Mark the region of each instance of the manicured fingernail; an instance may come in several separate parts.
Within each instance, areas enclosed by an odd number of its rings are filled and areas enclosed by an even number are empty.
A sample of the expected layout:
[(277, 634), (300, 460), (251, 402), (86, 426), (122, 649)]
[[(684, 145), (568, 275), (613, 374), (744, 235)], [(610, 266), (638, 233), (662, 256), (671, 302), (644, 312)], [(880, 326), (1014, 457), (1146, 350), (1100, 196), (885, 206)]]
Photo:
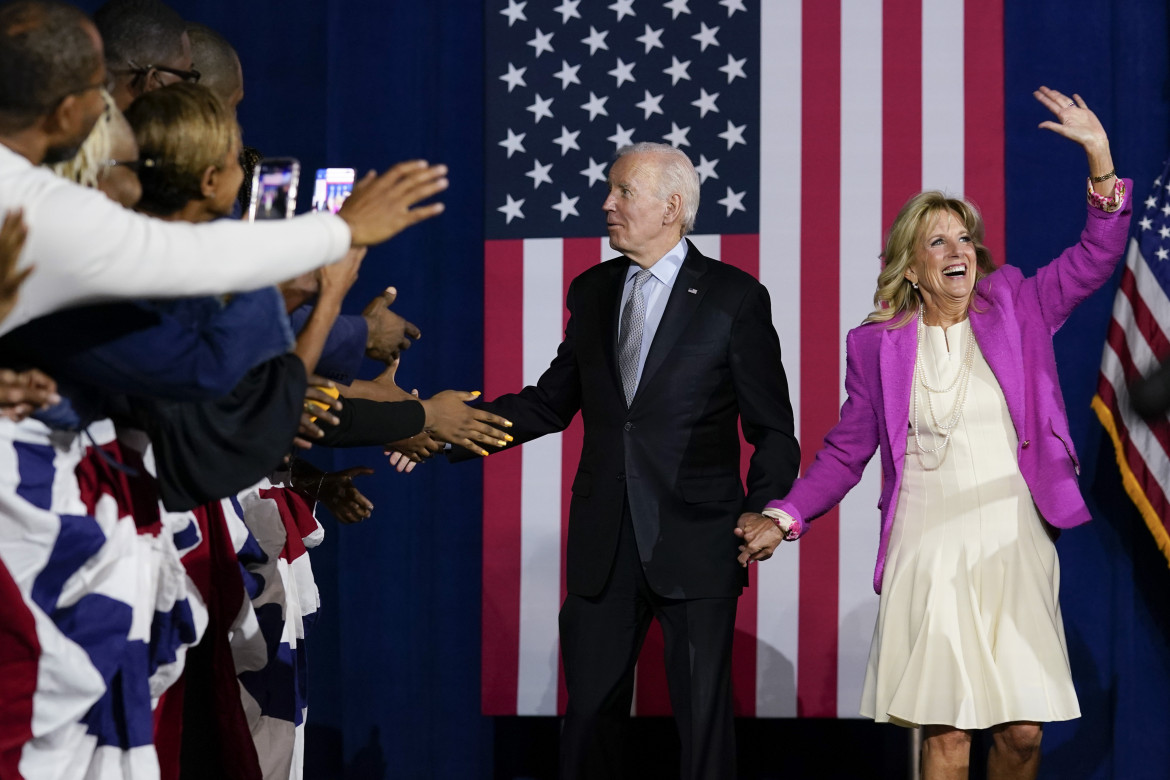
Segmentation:
[(488, 457), (489, 453), (487, 451), (483, 451), (481, 454), (484, 458)]
[(510, 435), (505, 435), (505, 438), (507, 442), (512, 442), (515, 438)]
[(481, 393), (480, 391), (472, 391), (471, 395), (474, 397), (478, 397), (482, 394)]
[(502, 447), (506, 446), (507, 442), (503, 440), (498, 440), (497, 442), (497, 446)]
[(513, 423), (510, 421), (504, 421), (505, 427), (513, 427)]

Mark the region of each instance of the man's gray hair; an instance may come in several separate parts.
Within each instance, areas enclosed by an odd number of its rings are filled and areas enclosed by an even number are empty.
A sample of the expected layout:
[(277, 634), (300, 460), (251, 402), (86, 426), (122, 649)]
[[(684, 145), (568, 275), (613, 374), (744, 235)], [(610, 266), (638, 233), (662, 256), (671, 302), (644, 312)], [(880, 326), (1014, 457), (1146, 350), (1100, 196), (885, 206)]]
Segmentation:
[(657, 196), (662, 200), (668, 200), (672, 194), (680, 195), (682, 209), (680, 217), (681, 236), (685, 236), (693, 230), (700, 200), (700, 181), (699, 176), (688, 156), (680, 150), (668, 144), (649, 142), (641, 142), (618, 149), (616, 160), (630, 154), (648, 154), (658, 156), (662, 162), (659, 168)]

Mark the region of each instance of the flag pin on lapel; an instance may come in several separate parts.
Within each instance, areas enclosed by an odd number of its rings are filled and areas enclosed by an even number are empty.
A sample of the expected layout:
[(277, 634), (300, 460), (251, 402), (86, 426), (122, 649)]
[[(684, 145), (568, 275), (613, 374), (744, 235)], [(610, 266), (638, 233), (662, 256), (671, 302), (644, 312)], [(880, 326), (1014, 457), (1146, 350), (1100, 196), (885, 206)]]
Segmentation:
[(688, 293), (691, 294), (697, 294), (698, 290), (695, 288), (688, 288)]

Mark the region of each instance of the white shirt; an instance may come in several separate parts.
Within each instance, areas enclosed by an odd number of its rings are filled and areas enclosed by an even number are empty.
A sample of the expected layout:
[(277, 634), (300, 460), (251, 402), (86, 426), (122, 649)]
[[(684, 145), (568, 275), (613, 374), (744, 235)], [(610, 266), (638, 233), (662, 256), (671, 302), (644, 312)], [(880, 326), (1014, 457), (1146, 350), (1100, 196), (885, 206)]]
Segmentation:
[[(639, 383), (645, 362), (658, 326), (662, 318), (669, 295), (689, 248), (685, 239), (681, 239), (668, 253), (649, 268), (651, 275), (643, 285), (642, 290), (646, 305), (646, 312), (637, 372)], [(624, 284), (619, 312), (624, 312), (625, 305), (632, 292), (634, 276), (642, 269), (635, 263), (631, 262)], [(621, 336), (619, 331), (619, 344)]]
[(115, 299), (185, 297), (256, 289), (269, 286), (342, 258), (352, 241), (345, 221), (330, 213), (314, 213), (287, 220), (253, 224), (227, 220), (198, 225), (162, 221), (126, 210), (99, 192), (68, 181), (0, 144), (0, 215), (20, 208), (29, 233), (17, 267), (36, 267), (20, 288), (17, 306), (0, 325), (0, 335), (39, 316), (64, 308)]

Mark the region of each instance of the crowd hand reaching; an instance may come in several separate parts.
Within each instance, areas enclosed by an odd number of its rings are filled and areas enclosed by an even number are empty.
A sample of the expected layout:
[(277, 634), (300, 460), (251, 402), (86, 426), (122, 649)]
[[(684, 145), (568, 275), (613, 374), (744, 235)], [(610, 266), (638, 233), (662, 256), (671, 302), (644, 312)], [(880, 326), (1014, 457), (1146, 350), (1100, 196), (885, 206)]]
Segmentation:
[(310, 449), (312, 440), (324, 437), (324, 431), (316, 425), (314, 418), (322, 420), (331, 425), (336, 425), (341, 421), (328, 410), (340, 410), (342, 406), (341, 400), (334, 398), (321, 389), (322, 387), (335, 388), (336, 386), (333, 382), (317, 375), (311, 375), (309, 379), (309, 385), (306, 392), (297, 436), (292, 440), (295, 446), (302, 449)]
[(741, 566), (745, 567), (752, 562), (761, 562), (770, 558), (785, 538), (785, 534), (772, 519), (759, 513), (747, 512), (739, 517), (734, 533), (743, 540), (743, 544), (739, 546), (740, 554), (737, 559)]
[(389, 443), (385, 447), (384, 454), (389, 456), (389, 463), (399, 472), (409, 473), (420, 463), (430, 458), (435, 454), (443, 450), (443, 443), (432, 438), (430, 434), (425, 431), (409, 438)]
[(471, 407), (466, 403), (480, 397), (479, 391), (472, 392), (447, 390), (421, 401), (426, 413), (424, 431), (431, 434), (432, 438), (466, 448), (477, 454), (484, 456), (490, 454), (476, 442), (486, 443), (498, 447), (504, 447), (513, 437), (492, 426), (512, 427), (512, 423), (504, 418), (489, 412)]
[(358, 278), (360, 268), (367, 251), (363, 246), (349, 249), (342, 259), (335, 263), (319, 268), (316, 272), (319, 291), (318, 305), (326, 301), (336, 302), (338, 306)]
[(371, 516), (374, 506), (358, 489), (353, 483), (353, 477), (373, 474), (374, 470), (363, 465), (336, 472), (328, 473), (320, 477), (320, 486), (316, 497), (338, 521), (344, 524), (358, 523)]
[(368, 304), (362, 312), (368, 328), (368, 336), (366, 346), (366, 355), (372, 359), (388, 364), (396, 360), (400, 352), (411, 347), (412, 339), (416, 340), (422, 336), (418, 328), (388, 308), (396, 300), (396, 288), (390, 287)]
[(367, 246), (382, 243), (412, 225), (440, 214), (444, 208), (442, 202), (416, 206), (420, 202), (446, 189), (448, 185), (446, 165), (431, 166), (424, 160), (413, 160), (397, 164), (379, 176), (370, 171), (358, 182), (338, 213), (350, 226), (352, 246)]
[(60, 399), (54, 380), (38, 370), (32, 369), (21, 372), (16, 372), (9, 369), (0, 369), (0, 414), (17, 423), (34, 412), (59, 403)]
[[(1039, 124), (1040, 128), (1050, 130), (1081, 145), (1085, 150), (1089, 160), (1090, 176), (1100, 177), (1114, 171), (1107, 134), (1096, 115), (1079, 95), (1074, 93), (1071, 98), (1060, 91), (1041, 86), (1033, 93), (1036, 99), (1057, 117), (1058, 121), (1047, 120)], [(1104, 196), (1112, 193), (1116, 179), (1111, 177), (1101, 182), (1094, 182), (1094, 189)]]
[(0, 323), (6, 318), (16, 304), (19, 288), (23, 282), (33, 270), (32, 265), (22, 271), (17, 271), (18, 260), (27, 237), (27, 229), (23, 222), (21, 210), (15, 210), (7, 213), (0, 227)]

